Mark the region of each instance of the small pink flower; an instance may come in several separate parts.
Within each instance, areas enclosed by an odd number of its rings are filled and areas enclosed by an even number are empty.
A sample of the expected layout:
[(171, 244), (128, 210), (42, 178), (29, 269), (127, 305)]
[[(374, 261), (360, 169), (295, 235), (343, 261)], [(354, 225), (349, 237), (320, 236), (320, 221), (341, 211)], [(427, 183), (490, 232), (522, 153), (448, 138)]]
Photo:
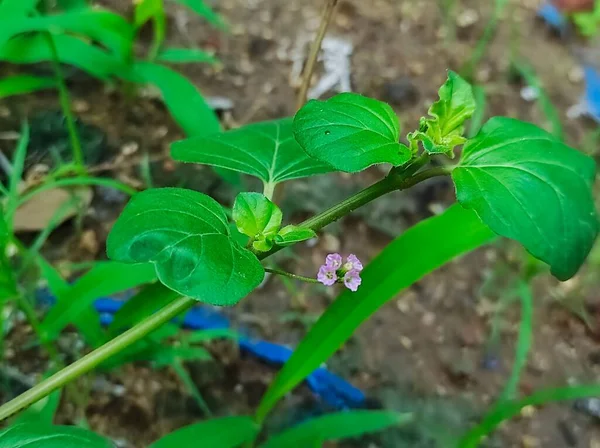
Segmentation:
[(326, 264), (321, 266), (318, 272), (317, 280), (326, 286), (331, 286), (336, 283), (337, 279), (337, 274), (336, 269), (332, 266), (327, 266)]
[(341, 255), (337, 253), (332, 253), (334, 254), (328, 254), (326, 257), (325, 265), (324, 266), (330, 267), (336, 270), (340, 269), (342, 266), (342, 257)]
[(363, 266), (361, 262), (354, 254), (350, 254), (347, 258), (346, 262), (344, 265), (344, 270), (349, 271), (354, 270), (358, 272), (360, 272), (363, 270)]
[(352, 291), (355, 292), (361, 284), (362, 280), (357, 269), (353, 269), (345, 273), (343, 280), (346, 287)]

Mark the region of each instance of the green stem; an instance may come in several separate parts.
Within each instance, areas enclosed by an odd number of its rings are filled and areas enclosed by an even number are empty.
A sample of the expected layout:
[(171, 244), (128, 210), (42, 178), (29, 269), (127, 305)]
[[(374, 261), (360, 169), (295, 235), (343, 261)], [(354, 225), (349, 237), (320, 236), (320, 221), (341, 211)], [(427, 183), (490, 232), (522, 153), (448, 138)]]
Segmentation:
[[(82, 375), (112, 356), (144, 337), (149, 333), (193, 306), (197, 302), (191, 298), (183, 297), (176, 300), (124, 333), (118, 336), (92, 352), (0, 407), (0, 421), (27, 407)], [(448, 174), (449, 168), (433, 168), (408, 178), (401, 175), (393, 175), (389, 176), (323, 212), (305, 221), (300, 225), (316, 231), (350, 213), (356, 209), (392, 191), (406, 189), (421, 181), (437, 176)], [(269, 252), (258, 254), (257, 256), (261, 261), (282, 248), (275, 248)]]
[(81, 172), (85, 172), (85, 168), (82, 147), (76, 129), (74, 117), (71, 108), (70, 96), (66, 86), (61, 66), (57, 48), (54, 41), (52, 34), (49, 32), (45, 34), (52, 54), (52, 63), (58, 85), (59, 97), (61, 107), (66, 119), (73, 155), (73, 162), (77, 165)]
[(279, 275), (293, 279), (302, 281), (304, 282), (317, 284), (320, 283), (317, 279), (309, 277), (299, 275), (295, 274), (279, 269), (273, 268), (269, 268), (265, 267), (264, 269), (266, 273), (267, 272), (274, 274)]
[(270, 200), (272, 200), (274, 194), (275, 188), (277, 184), (272, 182), (268, 182), (264, 183), (263, 195), (269, 199)]

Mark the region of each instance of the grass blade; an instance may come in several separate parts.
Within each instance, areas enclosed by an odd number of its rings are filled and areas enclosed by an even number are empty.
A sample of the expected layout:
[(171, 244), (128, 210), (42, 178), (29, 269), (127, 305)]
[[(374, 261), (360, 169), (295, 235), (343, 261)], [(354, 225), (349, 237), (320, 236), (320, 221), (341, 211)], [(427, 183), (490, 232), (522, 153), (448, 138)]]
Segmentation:
[(27, 75), (17, 75), (13, 76), (10, 76), (0, 80), (0, 98), (23, 94), (26, 94), (45, 89), (56, 87), (57, 83), (53, 78), (40, 77)]
[(209, 7), (205, 4), (204, 0), (173, 0), (173, 1), (187, 7), (200, 16), (206, 19), (210, 23), (215, 26), (221, 28), (226, 28), (226, 25), (222, 18), (217, 14)]
[(14, 214), (18, 206), (20, 184), (22, 180), (27, 149), (29, 142), (29, 126), (27, 123), (23, 123), (21, 129), (21, 135), (17, 147), (14, 152), (10, 176), (9, 183), (9, 192), (5, 210), (6, 210), (6, 221), (9, 227), (9, 233), (12, 228), (12, 225)]
[(320, 446), (324, 442), (360, 436), (364, 434), (377, 432), (393, 426), (405, 424), (411, 420), (412, 415), (389, 411), (379, 411), (359, 410), (331, 414), (316, 418), (300, 424), (270, 438), (266, 443), (262, 444), (259, 448), (290, 448), (314, 446)]
[[(325, 312), (304, 338), (294, 353), (274, 380), (264, 396), (256, 413), (256, 419), (260, 424), (279, 399), (291, 390), (338, 349), (369, 316), (400, 292), (423, 277), (456, 257), (472, 250), (492, 240), (495, 236), (479, 219), (474, 212), (466, 210), (457, 204), (453, 206), (440, 216), (433, 217), (419, 223), (400, 236), (386, 247), (363, 271), (363, 284), (355, 294), (345, 290)], [(449, 238), (448, 229), (461, 229)], [(422, 250), (425, 244), (432, 250)]]

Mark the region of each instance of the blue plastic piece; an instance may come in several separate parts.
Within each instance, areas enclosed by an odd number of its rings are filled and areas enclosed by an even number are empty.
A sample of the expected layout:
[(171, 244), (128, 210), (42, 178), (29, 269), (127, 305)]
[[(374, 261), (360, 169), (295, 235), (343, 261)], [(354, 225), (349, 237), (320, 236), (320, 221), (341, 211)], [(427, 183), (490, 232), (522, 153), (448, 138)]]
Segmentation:
[(589, 65), (584, 66), (585, 81), (586, 85), (584, 101), (587, 109), (587, 113), (594, 119), (600, 123), (600, 71), (594, 67)]
[(538, 11), (538, 16), (542, 18), (547, 24), (559, 32), (563, 32), (566, 28), (567, 24), (567, 20), (566, 18), (557, 7), (550, 3), (544, 3)]
[[(326, 403), (333, 408), (340, 409), (359, 408), (364, 406), (366, 398), (363, 392), (324, 368), (318, 368), (306, 378), (306, 382), (310, 389)], [(283, 365), (291, 356), (294, 350), (283, 345), (253, 338), (244, 336), (238, 340), (241, 351), (270, 364)], [(193, 308), (178, 320), (184, 328), (191, 330), (202, 330), (225, 329), (230, 328), (230, 322), (225, 316), (213, 309), (205, 306), (198, 306)], [(125, 300), (108, 297), (97, 299), (93, 304), (99, 315), (101, 325), (109, 325), (113, 320), (113, 315), (124, 305)], [(46, 288), (36, 291), (36, 297), (41, 304), (52, 305), (57, 300)], [(125, 294), (119, 295), (119, 297), (130, 297), (134, 291), (129, 291)]]

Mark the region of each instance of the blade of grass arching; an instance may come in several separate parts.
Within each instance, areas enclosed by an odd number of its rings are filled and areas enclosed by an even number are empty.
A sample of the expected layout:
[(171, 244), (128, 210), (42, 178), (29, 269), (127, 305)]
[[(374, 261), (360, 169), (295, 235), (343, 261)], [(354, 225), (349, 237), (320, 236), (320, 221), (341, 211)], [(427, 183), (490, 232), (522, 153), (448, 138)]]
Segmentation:
[(532, 344), (533, 322), (533, 300), (530, 288), (526, 283), (520, 281), (517, 287), (518, 295), (521, 301), (521, 318), (515, 358), (511, 374), (497, 402), (496, 406), (501, 406), (503, 403), (516, 397), (521, 374), (526, 365), (529, 352)]
[(474, 137), (480, 130), (485, 118), (486, 109), (487, 105), (487, 100), (485, 90), (483, 86), (477, 85), (473, 85), (473, 93), (475, 100), (476, 104), (476, 108), (474, 113), (470, 121), (467, 134), (469, 138)]
[(24, 16), (31, 12), (35, 10), (36, 7), (40, 0), (2, 0), (0, 3), (0, 17), (3, 19), (7, 19), (11, 17), (16, 18), (20, 16)]
[(192, 396), (196, 402), (198, 406), (202, 411), (206, 417), (212, 417), (212, 413), (206, 402), (192, 379), (185, 368), (182, 363), (179, 359), (175, 359), (171, 365), (171, 366), (186, 388)]
[(570, 386), (559, 388), (551, 388), (538, 391), (529, 396), (519, 400), (506, 402), (497, 407), (494, 407), (492, 411), (486, 415), (480, 423), (469, 431), (457, 444), (457, 448), (474, 448), (478, 447), (482, 439), (492, 433), (502, 423), (519, 415), (524, 408), (531, 406), (541, 406), (556, 402), (573, 400), (596, 396), (600, 395), (600, 385), (583, 385), (579, 386)]
[[(431, 272), (453, 259), (493, 240), (495, 236), (480, 220), (474, 212), (464, 209), (459, 205), (454, 205), (442, 214), (423, 221), (406, 231), (386, 247), (362, 272), (363, 282), (357, 292), (344, 291), (329, 307), (307, 334), (272, 383), (263, 397), (255, 416), (257, 422), (262, 423), (267, 415), (278, 401), (335, 352), (369, 316), (400, 292)], [(460, 229), (450, 235), (448, 229)]]
[(324, 442), (356, 437), (370, 433), (378, 432), (388, 428), (403, 425), (410, 422), (412, 418), (412, 414), (405, 414), (392, 411), (358, 410), (334, 413), (315, 418), (300, 424), (272, 437), (259, 448), (291, 448), (313, 446), (320, 446)]
[(558, 139), (563, 140), (564, 138), (563, 128), (558, 111), (555, 107), (547, 94), (534, 70), (530, 65), (516, 59), (513, 63), (514, 68), (520, 73), (528, 85), (536, 89), (538, 93), (538, 97), (537, 101), (543, 113), (551, 126), (550, 132)]
[(37, 91), (56, 87), (57, 83), (53, 78), (49, 78), (27, 75), (15, 75), (4, 78), (0, 80), (0, 98), (5, 98), (11, 96), (31, 93)]
[(221, 16), (217, 14), (206, 4), (204, 0), (171, 0), (173, 1), (187, 7), (200, 16), (206, 19), (210, 23), (215, 26), (220, 28), (225, 29), (226, 25)]
[(20, 134), (21, 134), (17, 147), (14, 152), (10, 176), (8, 197), (5, 209), (5, 215), (8, 226), (10, 232), (13, 226), (12, 225), (14, 214), (18, 206), (20, 184), (22, 180), (27, 149), (29, 142), (29, 126), (25, 121), (22, 125)]
[(140, 0), (136, 5), (134, 15), (134, 23), (136, 32), (139, 32), (140, 28), (147, 22), (151, 20), (153, 23), (153, 41), (149, 53), (148, 59), (151, 61), (155, 60), (165, 39), (166, 33), (166, 17), (164, 9), (163, 0)]

